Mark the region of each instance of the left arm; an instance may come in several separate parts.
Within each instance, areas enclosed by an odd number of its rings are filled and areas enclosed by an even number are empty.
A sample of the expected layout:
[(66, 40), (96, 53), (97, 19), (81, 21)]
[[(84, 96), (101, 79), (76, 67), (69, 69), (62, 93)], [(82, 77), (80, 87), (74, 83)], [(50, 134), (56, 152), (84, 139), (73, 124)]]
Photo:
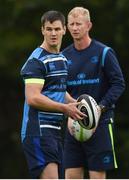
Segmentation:
[(109, 87), (110, 86), (105, 95), (101, 100), (99, 103), (100, 104), (103, 106), (104, 106), (108, 108), (108, 107), (112, 107), (117, 101), (119, 97), (120, 97), (123, 92), (125, 88), (125, 83), (121, 69), (117, 59), (113, 50), (109, 50), (107, 53), (105, 60), (104, 66), (103, 69), (104, 67), (104, 72), (106, 76), (109, 83)]

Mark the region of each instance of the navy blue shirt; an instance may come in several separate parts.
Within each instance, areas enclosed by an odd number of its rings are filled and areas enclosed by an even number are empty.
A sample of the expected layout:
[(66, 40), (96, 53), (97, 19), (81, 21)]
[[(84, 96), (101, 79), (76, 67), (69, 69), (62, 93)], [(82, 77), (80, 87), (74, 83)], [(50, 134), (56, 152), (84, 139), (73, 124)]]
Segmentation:
[[(23, 66), (21, 70), (21, 74), (25, 82), (30, 82), (39, 83), (43, 84), (43, 88), (41, 93), (54, 101), (62, 103), (66, 102), (65, 101), (65, 97), (67, 82), (68, 69), (67, 64), (67, 60), (64, 56), (64, 55), (60, 53), (58, 54), (54, 54), (48, 53), (45, 49), (38, 47), (32, 53), (26, 62)], [(63, 120), (63, 115), (62, 113), (54, 112), (48, 112), (38, 109), (35, 108), (28, 105), (25, 99), (24, 110), (22, 128), (21, 134), (22, 136), (22, 141), (26, 135), (40, 135), (41, 130), (42, 126), (42, 123), (47, 122), (58, 122)]]
[(108, 48), (103, 44), (95, 40), (92, 40), (90, 45), (87, 49), (79, 50), (75, 49), (74, 45), (73, 44), (64, 49), (63, 53), (68, 60), (68, 66), (69, 64), (68, 73), (67, 90), (71, 95), (72, 96), (77, 99), (81, 94), (88, 94), (94, 98), (97, 102), (98, 103), (104, 105), (109, 110), (101, 117), (106, 120), (108, 120), (111, 116), (112, 118), (112, 110), (115, 106), (115, 104), (122, 93), (125, 87), (125, 84), (123, 76), (117, 59), (114, 51), (110, 48)]

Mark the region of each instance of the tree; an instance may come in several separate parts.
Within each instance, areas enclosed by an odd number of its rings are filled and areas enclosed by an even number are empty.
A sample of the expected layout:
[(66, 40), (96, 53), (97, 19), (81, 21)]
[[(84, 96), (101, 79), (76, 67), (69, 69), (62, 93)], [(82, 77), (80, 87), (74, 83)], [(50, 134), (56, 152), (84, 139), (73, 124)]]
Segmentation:
[[(129, 38), (128, 33), (129, 25), (128, 14), (129, 4), (127, 0), (100, 0), (89, 0), (58, 0), (54, 1), (50, 0), (45, 1), (41, 0), (18, 0), (0, 0), (0, 68), (1, 90), (0, 98), (2, 105), (0, 112), (1, 124), (0, 128), (1, 146), (0, 150), (2, 155), (1, 162), (1, 168), (0, 178), (28, 178), (27, 170), (25, 161), (21, 150), (20, 139), (20, 131), (22, 115), (22, 109), (24, 98), (24, 88), (20, 74), (21, 67), (28, 57), (31, 51), (42, 42), (42, 37), (40, 31), (40, 18), (45, 11), (52, 9), (62, 11), (66, 17), (69, 10), (75, 6), (82, 6), (86, 7), (90, 10), (93, 23), (93, 28), (91, 34), (92, 38), (97, 37), (97, 39), (102, 41), (113, 48), (116, 52), (127, 83), (129, 80), (129, 72), (128, 74), (129, 58), (128, 50), (129, 44)], [(124, 94), (119, 101), (116, 110), (116, 134), (117, 152), (119, 155), (119, 164), (121, 171), (117, 171), (109, 173), (109, 177), (113, 178), (125, 178), (129, 177), (128, 167), (129, 168), (128, 163), (129, 159), (126, 152), (129, 151), (128, 132), (129, 124), (128, 117), (129, 113), (127, 107), (129, 97), (128, 90), (128, 84), (126, 83), (127, 88)], [(68, 32), (63, 41), (62, 48), (72, 42)], [(13, 161), (13, 166), (11, 165)]]

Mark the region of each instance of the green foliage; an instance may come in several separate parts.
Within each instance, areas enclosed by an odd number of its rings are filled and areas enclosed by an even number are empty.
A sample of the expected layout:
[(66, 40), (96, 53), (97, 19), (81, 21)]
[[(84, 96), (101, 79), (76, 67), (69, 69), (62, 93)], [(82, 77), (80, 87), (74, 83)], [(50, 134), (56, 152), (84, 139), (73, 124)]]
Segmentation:
[[(0, 112), (1, 124), (0, 128), (1, 146), (0, 150), (2, 155), (0, 170), (1, 168), (0, 178), (28, 178), (26, 162), (21, 151), (20, 140), (20, 131), (22, 115), (23, 95), (23, 86), (20, 74), (21, 67), (28, 57), (34, 48), (41, 44), (42, 40), (42, 36), (40, 30), (40, 18), (45, 11), (54, 9), (63, 12), (66, 17), (69, 10), (75, 6), (83, 6), (89, 9), (91, 13), (91, 17), (93, 24), (93, 28), (91, 32), (91, 36), (96, 38), (101, 41), (114, 48), (118, 56), (125, 78), (127, 83), (129, 80), (129, 75), (128, 71), (129, 61), (129, 52), (128, 54), (129, 40), (128, 32), (129, 26), (129, 19), (128, 15), (129, 5), (128, 0), (57, 0), (0, 0), (0, 76), (2, 84), (1, 87), (0, 101), (3, 103)], [(128, 163), (129, 159), (128, 154), (129, 149), (128, 132), (129, 124), (128, 117), (129, 113), (127, 107), (129, 96), (128, 89), (128, 85), (126, 82), (126, 90), (122, 97), (120, 98), (118, 106), (116, 110), (116, 139), (118, 159), (118, 163), (121, 169), (114, 172), (114, 171), (109, 174), (109, 178), (129, 178), (129, 173), (128, 171), (129, 167)], [(71, 38), (68, 33), (64, 38), (62, 48), (71, 43)]]

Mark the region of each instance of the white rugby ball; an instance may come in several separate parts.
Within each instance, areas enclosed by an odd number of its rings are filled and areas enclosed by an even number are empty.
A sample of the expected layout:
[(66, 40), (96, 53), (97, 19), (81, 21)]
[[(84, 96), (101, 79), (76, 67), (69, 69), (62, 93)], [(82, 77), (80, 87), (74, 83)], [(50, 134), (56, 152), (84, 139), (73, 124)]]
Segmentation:
[(99, 111), (97, 103), (94, 98), (89, 95), (85, 94), (84, 94), (80, 96), (78, 96), (80, 97), (76, 100), (81, 103), (78, 105), (78, 109), (82, 112), (88, 116), (84, 118), (82, 119), (84, 120), (80, 120), (78, 121), (80, 125), (84, 128), (88, 129), (92, 129), (97, 127), (100, 116), (100, 111)]
[(82, 127), (78, 122), (79, 121), (72, 120), (74, 119), (69, 118), (68, 123), (68, 128), (70, 133), (77, 141), (84, 142), (91, 138), (91, 137), (93, 134), (95, 130), (91, 129), (89, 129), (89, 130)]

